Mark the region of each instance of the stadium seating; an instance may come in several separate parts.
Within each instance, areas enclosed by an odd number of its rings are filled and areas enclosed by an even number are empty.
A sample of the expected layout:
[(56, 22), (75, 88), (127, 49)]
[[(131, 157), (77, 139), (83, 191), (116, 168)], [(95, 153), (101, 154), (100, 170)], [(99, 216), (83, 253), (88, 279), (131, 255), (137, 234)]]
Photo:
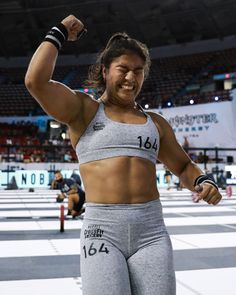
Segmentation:
[[(151, 108), (164, 107), (168, 107), (167, 103), (171, 102), (171, 106), (189, 105), (189, 99), (194, 99), (194, 103), (208, 103), (213, 101), (216, 96), (221, 100), (230, 100), (230, 90), (218, 89), (213, 79), (213, 75), (235, 72), (236, 66), (236, 48), (219, 51), (194, 54), (190, 55), (153, 59), (149, 77), (148, 77), (138, 98), (138, 102), (143, 105), (148, 103)], [(24, 86), (24, 79), (26, 68), (0, 68), (0, 115), (3, 116), (44, 114), (38, 103), (33, 99)], [(86, 79), (89, 65), (68, 65), (64, 66), (57, 66), (53, 78), (66, 84), (75, 90), (83, 87), (83, 83)]]

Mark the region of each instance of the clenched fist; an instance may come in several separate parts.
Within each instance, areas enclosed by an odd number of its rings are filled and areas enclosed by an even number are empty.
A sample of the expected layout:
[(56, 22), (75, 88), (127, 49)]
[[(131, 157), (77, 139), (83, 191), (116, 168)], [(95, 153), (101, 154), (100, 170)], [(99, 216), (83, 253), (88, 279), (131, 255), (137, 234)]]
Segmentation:
[(201, 185), (197, 185), (195, 188), (195, 190), (197, 193), (197, 201), (201, 200), (202, 199), (209, 204), (211, 204), (215, 205), (219, 203), (222, 198), (222, 196), (218, 190), (212, 185), (208, 183), (202, 183)]
[(79, 38), (81, 33), (84, 31), (86, 32), (88, 30), (84, 29), (84, 24), (78, 19), (73, 15), (70, 15), (61, 21), (61, 22), (66, 28), (68, 32), (68, 41), (75, 41)]

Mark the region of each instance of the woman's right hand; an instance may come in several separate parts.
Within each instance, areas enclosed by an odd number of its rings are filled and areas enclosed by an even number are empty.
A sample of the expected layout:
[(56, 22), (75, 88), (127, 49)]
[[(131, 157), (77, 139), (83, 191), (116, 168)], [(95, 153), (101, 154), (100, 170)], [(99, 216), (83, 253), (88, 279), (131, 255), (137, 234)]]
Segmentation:
[(66, 27), (66, 28), (68, 32), (68, 41), (76, 41), (78, 38), (78, 36), (84, 28), (84, 24), (78, 19), (73, 15), (69, 15), (60, 22)]

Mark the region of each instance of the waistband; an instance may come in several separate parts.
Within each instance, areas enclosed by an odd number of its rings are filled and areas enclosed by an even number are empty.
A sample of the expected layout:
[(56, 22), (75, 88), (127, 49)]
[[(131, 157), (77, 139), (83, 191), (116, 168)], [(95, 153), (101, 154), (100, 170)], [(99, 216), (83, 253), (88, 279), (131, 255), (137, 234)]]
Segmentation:
[(85, 213), (84, 220), (90, 220), (88, 219), (107, 222), (122, 222), (120, 223), (129, 222), (146, 222), (155, 221), (163, 219), (162, 210), (162, 206), (160, 200), (156, 199), (145, 203), (127, 204), (112, 204), (90, 203), (86, 203), (86, 208)]
[(88, 202), (86, 203), (86, 207), (91, 207), (96, 208), (94, 207), (101, 208), (105, 208), (103, 209), (109, 208), (114, 210), (115, 208), (116, 210), (123, 209), (141, 209), (149, 207), (153, 207), (151, 206), (157, 203), (160, 203), (160, 201), (158, 197), (157, 199), (150, 201), (142, 203), (124, 203), (120, 204), (106, 203), (98, 203)]

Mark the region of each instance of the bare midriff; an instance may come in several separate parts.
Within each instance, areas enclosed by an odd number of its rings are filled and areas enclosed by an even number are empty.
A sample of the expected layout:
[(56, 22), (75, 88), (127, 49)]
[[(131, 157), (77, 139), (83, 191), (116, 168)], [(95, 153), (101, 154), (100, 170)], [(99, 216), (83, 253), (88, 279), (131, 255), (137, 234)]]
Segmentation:
[(137, 157), (132, 157), (122, 156), (120, 157), (110, 158), (86, 163), (80, 165), (80, 171), (86, 193), (86, 202), (112, 204), (121, 204), (144, 203), (159, 198), (159, 195), (156, 184), (156, 178), (155, 165), (151, 162), (145, 159)]

